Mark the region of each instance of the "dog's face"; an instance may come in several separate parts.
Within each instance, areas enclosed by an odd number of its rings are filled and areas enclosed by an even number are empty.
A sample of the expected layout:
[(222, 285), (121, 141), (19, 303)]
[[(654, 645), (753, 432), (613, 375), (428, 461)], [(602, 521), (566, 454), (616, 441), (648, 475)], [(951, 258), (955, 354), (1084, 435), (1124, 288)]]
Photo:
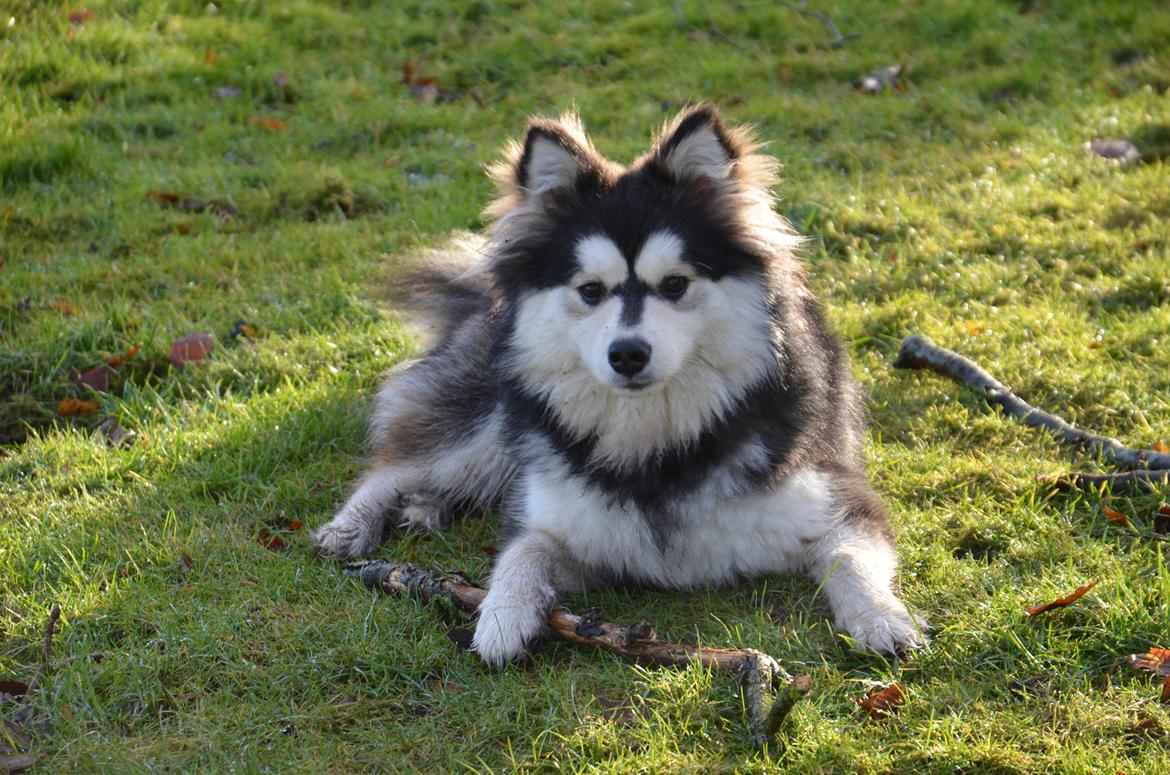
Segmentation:
[(511, 349), (519, 372), (538, 390), (553, 383), (574, 382), (578, 394), (601, 390), (623, 397), (647, 396), (682, 381), (718, 376), (721, 384), (747, 384), (765, 365), (774, 338), (764, 277), (765, 261), (746, 245), (739, 225), (744, 184), (735, 177), (741, 154), (736, 135), (726, 130), (712, 111), (701, 109), (682, 115), (647, 155), (626, 170), (598, 156), (573, 120), (535, 122), (508, 169), (516, 185), (512, 195), (496, 207), (501, 235), (493, 268), (499, 288), (512, 301), (515, 312)]

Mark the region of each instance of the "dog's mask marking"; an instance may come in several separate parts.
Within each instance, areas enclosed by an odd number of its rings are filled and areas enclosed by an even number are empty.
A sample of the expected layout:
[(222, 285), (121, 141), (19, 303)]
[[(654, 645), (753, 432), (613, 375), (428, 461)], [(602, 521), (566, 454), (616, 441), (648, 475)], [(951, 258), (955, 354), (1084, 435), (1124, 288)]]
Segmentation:
[(628, 329), (641, 323), (647, 297), (664, 278), (673, 274), (693, 274), (682, 261), (683, 243), (679, 237), (669, 231), (655, 231), (647, 238), (632, 261), (626, 256), (612, 239), (600, 234), (589, 235), (578, 242), (575, 251), (580, 272), (574, 277), (574, 283), (598, 282), (606, 287), (607, 293), (621, 301), (620, 324)]
[(633, 267), (634, 274), (642, 281), (651, 287), (655, 287), (665, 278), (673, 274), (691, 274), (686, 268), (683, 260), (684, 246), (682, 240), (676, 235), (668, 231), (656, 231), (648, 236), (639, 252)]

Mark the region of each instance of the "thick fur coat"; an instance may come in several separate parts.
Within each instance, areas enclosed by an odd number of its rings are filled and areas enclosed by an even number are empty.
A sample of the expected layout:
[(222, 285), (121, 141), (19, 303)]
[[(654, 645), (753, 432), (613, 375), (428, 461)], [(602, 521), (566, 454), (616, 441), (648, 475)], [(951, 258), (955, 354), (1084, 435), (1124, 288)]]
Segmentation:
[(843, 350), (827, 329), (795, 254), (799, 239), (773, 208), (774, 159), (759, 153), (747, 130), (726, 127), (713, 109), (702, 105), (682, 112), (659, 136), (648, 153), (627, 168), (600, 157), (574, 115), (532, 121), (523, 143), (513, 143), (493, 172), (500, 194), (487, 211), (493, 223), (484, 237), (467, 236), (430, 255), (413, 288), (438, 327), (440, 342), (424, 356), (393, 369), (374, 403), (369, 467), (337, 515), (313, 537), (320, 551), (345, 559), (376, 550), (388, 521), (403, 527), (442, 528), (455, 505), (504, 509), (504, 534), (473, 642), (482, 659), (496, 666), (523, 656), (544, 631), (546, 615), (559, 594), (616, 581), (675, 588), (728, 584), (766, 574), (802, 572), (822, 583), (838, 626), (862, 649), (891, 652), (923, 645), (920, 623), (895, 595), (896, 555), (884, 508), (868, 485), (862, 451), (863, 407)]

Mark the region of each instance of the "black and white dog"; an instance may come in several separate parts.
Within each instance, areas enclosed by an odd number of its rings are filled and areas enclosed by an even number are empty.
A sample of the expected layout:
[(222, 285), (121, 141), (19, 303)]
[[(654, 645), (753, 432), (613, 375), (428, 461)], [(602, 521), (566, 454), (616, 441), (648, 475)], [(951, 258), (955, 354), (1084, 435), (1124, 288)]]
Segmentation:
[(677, 588), (727, 584), (771, 573), (805, 572), (823, 585), (837, 622), (859, 648), (889, 653), (923, 645), (921, 625), (894, 593), (897, 557), (884, 508), (867, 483), (863, 454), (863, 405), (840, 345), (827, 330), (794, 252), (800, 240), (772, 207), (775, 160), (760, 154), (747, 130), (726, 127), (712, 108), (698, 105), (677, 116), (643, 157), (626, 169), (598, 155), (575, 116), (532, 120), (523, 144), (512, 144), (494, 172), (500, 195), (486, 212), (494, 221), (485, 238), (467, 238), (429, 256), (428, 265), (447, 280), (431, 297), (442, 339), (429, 353), (392, 371), (374, 403), (369, 467), (335, 517), (313, 536), (319, 551), (346, 559), (377, 549), (387, 520), (408, 527), (439, 528), (454, 504), (502, 505), (506, 527), (473, 640), (478, 654), (493, 666), (519, 658), (544, 631), (547, 613), (559, 594), (614, 580)]

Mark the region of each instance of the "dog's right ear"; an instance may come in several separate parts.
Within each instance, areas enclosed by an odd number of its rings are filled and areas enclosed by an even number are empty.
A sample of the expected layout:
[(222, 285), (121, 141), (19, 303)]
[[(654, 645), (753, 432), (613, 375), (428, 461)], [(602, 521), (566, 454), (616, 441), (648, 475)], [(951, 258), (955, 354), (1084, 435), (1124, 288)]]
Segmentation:
[(558, 122), (533, 122), (525, 138), (522, 152), (516, 163), (515, 172), (516, 183), (525, 195), (538, 197), (555, 191), (574, 189), (582, 175), (586, 175), (595, 169), (590, 148), (584, 147)]

